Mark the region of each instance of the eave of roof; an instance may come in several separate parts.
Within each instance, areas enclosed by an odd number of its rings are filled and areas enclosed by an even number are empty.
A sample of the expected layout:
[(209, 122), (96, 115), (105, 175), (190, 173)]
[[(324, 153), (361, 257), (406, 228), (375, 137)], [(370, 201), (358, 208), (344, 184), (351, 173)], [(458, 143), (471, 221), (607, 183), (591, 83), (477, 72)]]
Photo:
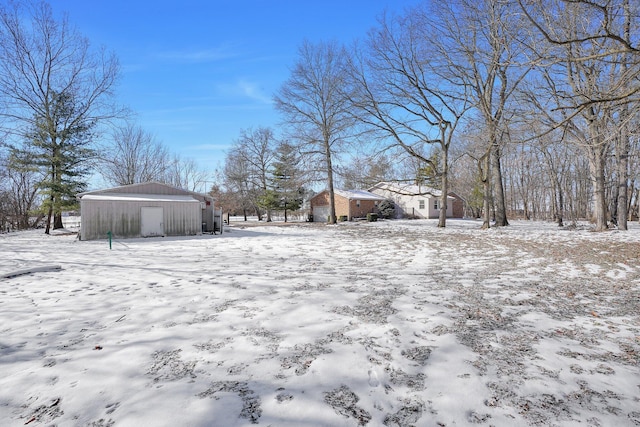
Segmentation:
[(86, 194), (82, 196), (81, 200), (111, 201), (148, 202), (168, 202), (191, 203), (200, 203), (200, 201), (189, 195), (169, 195), (147, 194), (119, 193), (107, 193), (103, 194)]

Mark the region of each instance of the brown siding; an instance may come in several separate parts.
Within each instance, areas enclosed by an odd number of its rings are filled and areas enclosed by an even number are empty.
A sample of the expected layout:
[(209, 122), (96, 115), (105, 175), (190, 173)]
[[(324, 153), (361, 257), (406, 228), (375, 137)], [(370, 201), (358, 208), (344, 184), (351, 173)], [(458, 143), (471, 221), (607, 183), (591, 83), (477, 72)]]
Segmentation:
[(360, 200), (360, 207), (357, 206), (357, 200), (351, 200), (351, 218), (348, 219), (365, 217), (369, 213), (377, 213), (376, 201), (372, 200)]
[(328, 191), (324, 191), (320, 193), (319, 193), (312, 198), (310, 200), (310, 204), (312, 208), (315, 206), (324, 206), (329, 205), (329, 196)]
[[(336, 217), (340, 218), (339, 217), (344, 215), (348, 216), (348, 200), (345, 198), (334, 193), (335, 206), (336, 212)], [(329, 196), (329, 192), (326, 190), (319, 193), (310, 199), (310, 206), (313, 213), (313, 207), (318, 206), (326, 206), (330, 205)]]
[[(335, 194), (335, 201), (336, 217), (347, 216), (348, 221), (354, 218), (365, 217), (369, 213), (377, 212), (376, 200), (360, 200), (360, 207), (357, 206), (357, 199), (353, 199), (351, 200), (338, 194)], [(327, 190), (324, 190), (310, 199), (310, 204), (312, 212), (314, 207), (319, 206), (329, 206), (329, 194)]]
[(463, 218), (464, 216), (464, 201), (458, 196), (454, 193), (452, 191), (449, 195), (449, 196), (454, 197), (452, 209), (452, 217), (455, 218)]

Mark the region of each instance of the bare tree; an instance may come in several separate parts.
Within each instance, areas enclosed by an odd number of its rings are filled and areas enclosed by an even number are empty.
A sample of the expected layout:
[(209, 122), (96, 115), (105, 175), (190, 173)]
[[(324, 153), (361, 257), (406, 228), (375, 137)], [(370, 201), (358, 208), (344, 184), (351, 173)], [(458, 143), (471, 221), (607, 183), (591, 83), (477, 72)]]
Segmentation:
[(627, 209), (629, 134), (626, 127), (633, 116), (628, 107), (638, 101), (640, 68), (640, 52), (631, 35), (637, 32), (640, 26), (637, 3), (633, 4), (627, 0), (614, 0), (602, 3), (580, 0), (538, 0), (525, 3), (520, 2), (521, 8), (540, 35), (541, 42), (531, 46), (549, 64), (543, 73), (548, 96), (556, 103), (549, 117), (555, 121), (551, 129), (562, 128), (571, 134), (576, 144), (581, 147), (589, 161), (593, 192), (593, 213), (596, 229), (600, 231), (608, 228), (606, 157), (613, 145), (618, 159), (618, 209), (625, 218)]
[(523, 25), (512, 3), (499, 0), (458, 0), (438, 4), (437, 7), (419, 9), (425, 18), (435, 22), (433, 38), (438, 57), (447, 65), (441, 77), (446, 84), (465, 87), (480, 118), (486, 137), (485, 150), (481, 158), (481, 177), (484, 187), (484, 227), (490, 227), (490, 204), (495, 206), (495, 225), (500, 226), (508, 225), (501, 167), (501, 150), (507, 134), (508, 103), (520, 83), (526, 76), (532, 65), (526, 62), (522, 55), (522, 48), (518, 41), (522, 34)]
[[(239, 138), (235, 141), (231, 151), (231, 155), (227, 157), (227, 161), (234, 163), (238, 166), (242, 166), (241, 170), (245, 172), (243, 179), (247, 180), (245, 185), (247, 189), (251, 189), (250, 194), (253, 199), (252, 201), (256, 206), (261, 205), (260, 199), (266, 194), (269, 187), (269, 171), (272, 165), (275, 155), (274, 153), (277, 142), (271, 129), (263, 127), (259, 128), (242, 130)], [(263, 206), (266, 210), (267, 216), (266, 221), (271, 222), (271, 209)], [(233, 166), (232, 171), (235, 176), (237, 168)]]
[(258, 198), (262, 193), (260, 189), (255, 187), (252, 177), (254, 173), (251, 165), (238, 147), (235, 147), (227, 153), (222, 173), (224, 185), (226, 191), (235, 194), (235, 207), (242, 210), (246, 221), (247, 219), (247, 211), (254, 211), (260, 220), (262, 217), (261, 209), (257, 202)]
[(42, 173), (36, 167), (24, 167), (13, 164), (10, 157), (6, 170), (7, 194), (7, 203), (12, 220), (13, 227), (20, 229), (25, 229), (32, 228), (38, 225), (44, 216), (40, 210), (43, 198), (39, 196), (39, 186), (42, 181)]
[(367, 155), (363, 154), (352, 157), (350, 163), (339, 169), (339, 173), (342, 183), (342, 188), (347, 189), (367, 189), (382, 181), (386, 181), (395, 175), (394, 168), (394, 163), (398, 164), (397, 157), (392, 161), (391, 157), (385, 154), (377, 155)]
[(165, 171), (165, 174), (161, 181), (174, 186), (180, 188), (190, 191), (197, 191), (205, 186), (205, 188), (210, 176), (209, 173), (203, 170), (195, 160), (190, 158), (184, 158), (174, 154)]
[(565, 199), (565, 190), (562, 184), (562, 177), (566, 177), (569, 167), (571, 163), (567, 161), (570, 157), (569, 150), (567, 150), (567, 144), (562, 141), (555, 141), (549, 136), (544, 136), (537, 141), (538, 143), (535, 147), (541, 153), (549, 178), (551, 194), (552, 208), (552, 213), (554, 221), (561, 227), (564, 225)]
[[(440, 178), (441, 206), (447, 207), (448, 188), (449, 150), (456, 127), (468, 106), (465, 91), (450, 91), (447, 85), (440, 84), (440, 63), (435, 60), (432, 44), (432, 26), (430, 20), (415, 9), (402, 17), (381, 19), (379, 27), (370, 33), (365, 51), (354, 52), (349, 74), (351, 86), (348, 92), (356, 113), (355, 117), (387, 141), (388, 148), (400, 148), (430, 167)], [(440, 210), (438, 227), (446, 227), (446, 207)], [(438, 148), (440, 162), (434, 162), (430, 147), (434, 143)]]
[(163, 144), (157, 141), (152, 134), (135, 125), (129, 123), (115, 129), (112, 134), (111, 142), (100, 149), (100, 170), (105, 180), (113, 185), (126, 185), (151, 181), (163, 181), (167, 173), (171, 160), (169, 152)]
[[(629, 214), (629, 183), (630, 179), (629, 166), (629, 157), (631, 149), (631, 122), (633, 113), (637, 115), (640, 110), (637, 104), (632, 109), (629, 103), (624, 103), (619, 108), (620, 122), (619, 133), (616, 137), (615, 142), (615, 151), (617, 162), (617, 190), (616, 209), (617, 225), (620, 230), (628, 230), (627, 222)], [(621, 65), (620, 71), (623, 76), (629, 74), (630, 65), (633, 61), (633, 56), (640, 54), (640, 52), (633, 52), (631, 33), (632, 32), (633, 12), (637, 17), (638, 10), (632, 11), (631, 8), (630, 0), (625, 0), (621, 3), (624, 16), (621, 29), (622, 43), (626, 46), (630, 47), (628, 52), (623, 52), (620, 57)], [(634, 31), (638, 30), (636, 22)], [(628, 85), (628, 79), (624, 81)]]
[(276, 108), (283, 114), (285, 123), (292, 129), (292, 141), (300, 144), (302, 153), (308, 156), (321, 157), (330, 199), (330, 223), (336, 223), (334, 188), (334, 158), (340, 146), (345, 140), (354, 123), (349, 109), (350, 105), (344, 93), (345, 77), (345, 51), (334, 42), (313, 44), (305, 40), (299, 49), (297, 62), (291, 72), (291, 76), (282, 86), (274, 98)]
[(2, 232), (8, 227), (12, 229), (25, 229), (35, 227), (42, 219), (42, 215), (39, 211), (41, 203), (41, 198), (38, 194), (38, 187), (39, 183), (42, 179), (41, 173), (35, 167), (23, 167), (11, 163), (15, 160), (10, 155), (0, 157), (0, 225)]
[(48, 162), (48, 178), (40, 188), (47, 193), (48, 217), (45, 232), (49, 233), (51, 217), (55, 217), (54, 228), (62, 228), (61, 211), (66, 205), (75, 202), (75, 192), (82, 188), (82, 178), (88, 171), (87, 159), (93, 152), (89, 149), (96, 123), (114, 116), (116, 112), (109, 100), (113, 86), (118, 75), (118, 63), (115, 57), (102, 51), (95, 52), (90, 49), (89, 42), (71, 27), (65, 17), (58, 22), (54, 17), (51, 8), (47, 3), (29, 3), (24, 8), (20, 2), (0, 6), (0, 118), (4, 119), (2, 125), (18, 143), (26, 142), (26, 149), (37, 147), (32, 152), (38, 156), (37, 160), (43, 165)]
[(209, 194), (215, 198), (216, 209), (220, 208), (224, 210), (225, 213), (234, 215), (239, 212), (243, 212), (243, 206), (242, 199), (238, 193), (227, 187), (221, 184), (225, 179), (216, 179), (213, 184), (208, 194)]

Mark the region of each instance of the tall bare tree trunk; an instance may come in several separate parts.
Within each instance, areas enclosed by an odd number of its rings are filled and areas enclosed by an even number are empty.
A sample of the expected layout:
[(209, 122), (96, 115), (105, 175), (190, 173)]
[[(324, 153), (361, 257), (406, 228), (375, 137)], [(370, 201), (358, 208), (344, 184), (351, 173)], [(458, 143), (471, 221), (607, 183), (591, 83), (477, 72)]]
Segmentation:
[(628, 226), (627, 222), (628, 218), (628, 183), (629, 171), (628, 164), (629, 142), (627, 133), (624, 129), (616, 148), (618, 184), (617, 187), (618, 194), (617, 201), (617, 225), (619, 230), (627, 230)]
[(442, 150), (442, 162), (441, 169), (442, 167), (441, 184), (441, 203), (440, 201), (441, 209), (439, 215), (438, 227), (442, 228), (446, 227), (446, 217), (448, 206), (448, 186), (449, 188), (448, 179), (449, 168), (448, 161), (448, 146), (445, 147), (447, 148)]
[[(624, 104), (620, 119), (622, 123), (616, 146), (617, 173), (618, 177), (617, 218), (617, 225), (619, 230), (627, 230), (628, 226), (627, 222), (628, 218), (628, 198), (629, 190), (628, 186), (629, 176), (629, 170), (628, 159), (630, 150), (629, 135), (629, 106)], [(623, 6), (625, 18), (623, 33), (626, 41), (631, 41), (631, 13), (629, 0), (625, 0)], [(622, 65), (623, 74), (627, 73), (629, 58), (630, 55), (623, 55), (624, 59)]]
[(489, 153), (486, 153), (480, 160), (478, 164), (480, 171), (480, 178), (483, 185), (483, 215), (484, 219), (482, 227), (483, 229), (487, 229), (491, 227), (491, 208), (492, 204), (490, 175), (491, 177), (491, 165)]
[(335, 196), (333, 174), (333, 170), (331, 152), (331, 148), (328, 140), (325, 140), (325, 160), (327, 168), (327, 179), (330, 205), (329, 224), (336, 224), (337, 222), (336, 212), (335, 205)]
[(493, 198), (495, 209), (495, 226), (508, 226), (509, 224), (507, 219), (505, 199), (501, 165), (501, 158), (500, 147), (495, 144), (491, 152), (491, 175), (493, 182)]
[(590, 151), (589, 161), (593, 187), (593, 218), (596, 227), (596, 231), (603, 231), (607, 229), (607, 208), (605, 186), (605, 158), (602, 147), (598, 146), (594, 146)]

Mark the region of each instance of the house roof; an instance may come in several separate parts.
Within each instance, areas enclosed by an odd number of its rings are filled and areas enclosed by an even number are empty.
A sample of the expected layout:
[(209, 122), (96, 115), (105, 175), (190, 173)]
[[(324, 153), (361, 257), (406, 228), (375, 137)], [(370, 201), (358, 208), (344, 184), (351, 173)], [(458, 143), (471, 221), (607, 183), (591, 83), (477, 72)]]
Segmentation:
[(385, 197), (363, 190), (341, 190), (337, 189), (333, 191), (339, 195), (350, 200), (378, 200), (380, 201), (385, 200)]
[[(426, 196), (441, 197), (442, 191), (428, 186), (412, 184), (403, 182), (393, 182), (390, 181), (386, 182), (381, 182), (368, 189), (371, 191), (377, 189), (389, 191), (400, 195), (413, 196), (421, 195)], [(453, 197), (449, 196), (447, 197), (453, 199)]]

